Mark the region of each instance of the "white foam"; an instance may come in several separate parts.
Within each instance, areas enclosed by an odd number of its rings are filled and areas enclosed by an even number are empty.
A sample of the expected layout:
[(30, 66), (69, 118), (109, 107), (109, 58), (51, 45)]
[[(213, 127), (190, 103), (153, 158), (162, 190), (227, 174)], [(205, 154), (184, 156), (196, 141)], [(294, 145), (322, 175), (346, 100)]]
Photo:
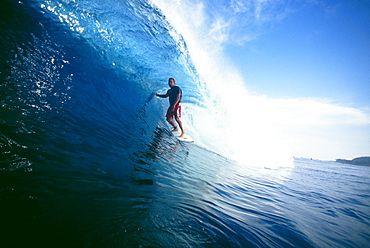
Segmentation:
[(186, 43), (193, 62), (201, 78), (205, 82), (205, 86), (201, 91), (204, 97), (206, 109), (194, 106), (186, 106), (186, 113), (193, 113), (189, 117), (184, 116), (184, 121), (192, 126), (187, 126), (192, 136), (198, 143), (223, 155), (249, 165), (255, 165), (267, 167), (284, 166), (292, 166), (291, 155), (288, 148), (276, 134), (266, 113), (268, 107), (263, 99), (249, 94), (245, 86), (245, 82), (238, 72), (223, 55), (221, 47), (222, 39), (222, 29), (228, 25), (217, 23), (208, 27), (204, 17), (203, 5), (199, 3), (188, 4), (184, 1), (175, 1), (171, 2), (159, 0), (151, 1), (162, 10), (167, 19), (183, 37)]

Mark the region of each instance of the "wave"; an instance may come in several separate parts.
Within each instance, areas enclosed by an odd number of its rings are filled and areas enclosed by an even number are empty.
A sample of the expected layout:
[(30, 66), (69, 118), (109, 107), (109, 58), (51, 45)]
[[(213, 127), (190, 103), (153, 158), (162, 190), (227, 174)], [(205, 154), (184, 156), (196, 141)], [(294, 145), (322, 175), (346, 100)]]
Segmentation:
[[(2, 85), (4, 126), (9, 132), (3, 131), (3, 141), (10, 150), (15, 142), (9, 134), (13, 132), (30, 134), (31, 143), (45, 144), (60, 139), (60, 147), (54, 149), (59, 152), (73, 152), (64, 146), (88, 144), (103, 148), (110, 144), (120, 144), (129, 150), (150, 142), (157, 128), (167, 128), (163, 116), (168, 102), (154, 98), (154, 92), (166, 90), (168, 77), (174, 77), (183, 90), (184, 121), (187, 132), (196, 139), (197, 145), (216, 152), (227, 157), (247, 161), (251, 165), (259, 163), (266, 167), (265, 154), (272, 153), (278, 145), (272, 139), (267, 127), (261, 130), (261, 121), (237, 120), (242, 116), (256, 112), (248, 107), (243, 109), (236, 108), (232, 98), (242, 99), (247, 96), (243, 106), (257, 104), (251, 96), (229, 93), (227, 85), (235, 85), (230, 82), (211, 81), (200, 68), (199, 59), (193, 51), (187, 47), (188, 42), (175, 28), (168, 17), (163, 14), (163, 10), (146, 1), (55, 1), (32, 1), (27, 3), (6, 1), (4, 10), (15, 14), (3, 16), (8, 20), (3, 28), (6, 51), (3, 56), (6, 63), (2, 65), (4, 81)], [(8, 171), (18, 167), (31, 168), (32, 160), (8, 157), (12, 161), (17, 161), (14, 166), (4, 165)], [(269, 157), (287, 157), (279, 150)], [(220, 88), (226, 92), (227, 97), (220, 94)], [(29, 147), (26, 142), (16, 147)], [(243, 156), (247, 150), (249, 156)], [(84, 151), (89, 146), (84, 145)], [(29, 23), (25, 27), (22, 23)]]

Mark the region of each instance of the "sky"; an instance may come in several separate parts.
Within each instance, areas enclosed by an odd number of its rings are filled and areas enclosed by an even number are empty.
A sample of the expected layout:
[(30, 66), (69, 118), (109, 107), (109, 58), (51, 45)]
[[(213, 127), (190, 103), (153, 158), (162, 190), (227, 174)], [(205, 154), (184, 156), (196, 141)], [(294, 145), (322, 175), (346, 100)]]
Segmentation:
[[(355, 107), (365, 108), (370, 106), (370, 1), (306, 1), (305, 5), (301, 2), (293, 4), (284, 3), (274, 9), (268, 5), (274, 5), (273, 1), (261, 2), (268, 17), (263, 18), (264, 12), (262, 6), (259, 16), (256, 20), (259, 30), (252, 30), (251, 35), (256, 38), (242, 44), (236, 44), (231, 40), (225, 44), (225, 51), (243, 75), (249, 87), (253, 91), (275, 97), (311, 97), (328, 98), (343, 104), (350, 104)], [(248, 32), (248, 25), (235, 28), (238, 33)], [(278, 17), (280, 13), (284, 17)]]
[[(246, 89), (250, 105), (256, 106), (255, 117), (260, 118), (261, 122), (271, 122), (279, 138), (290, 147), (292, 156), (330, 160), (341, 158), (351, 159), (360, 156), (370, 156), (370, 1), (362, 0), (343, 1), (311, 0), (182, 0), (173, 1), (152, 0), (164, 13), (170, 22), (184, 37), (197, 68), (207, 81), (212, 81), (221, 95), (231, 94), (230, 105), (241, 105), (235, 102), (235, 94), (230, 93), (230, 87), (238, 90), (241, 83)], [(247, 118), (241, 120), (235, 117), (235, 121), (250, 122)]]

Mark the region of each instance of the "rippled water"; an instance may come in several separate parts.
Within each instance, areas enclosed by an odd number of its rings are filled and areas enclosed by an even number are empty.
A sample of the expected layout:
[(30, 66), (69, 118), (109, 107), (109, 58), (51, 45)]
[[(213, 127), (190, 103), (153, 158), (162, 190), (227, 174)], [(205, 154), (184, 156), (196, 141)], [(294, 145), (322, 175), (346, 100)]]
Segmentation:
[[(157, 138), (147, 149), (130, 157), (130, 162), (124, 160), (114, 168), (118, 171), (75, 171), (32, 173), (1, 173), (1, 215), (4, 237), (10, 237), (9, 244), (46, 246), (99, 247), (302, 247), (366, 247), (369, 243), (369, 186), (369, 172), (370, 168), (303, 159), (294, 160), (295, 168), (286, 170), (249, 169), (196, 146), (179, 144), (174, 138), (166, 135)], [(131, 169), (129, 175), (119, 170), (120, 166)], [(170, 148), (173, 153), (167, 153)]]

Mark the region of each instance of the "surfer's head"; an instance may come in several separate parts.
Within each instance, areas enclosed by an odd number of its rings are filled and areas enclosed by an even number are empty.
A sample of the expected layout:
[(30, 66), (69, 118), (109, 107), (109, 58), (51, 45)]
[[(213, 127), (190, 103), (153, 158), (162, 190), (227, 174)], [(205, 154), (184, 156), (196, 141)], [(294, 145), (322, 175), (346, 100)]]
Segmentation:
[(175, 79), (173, 78), (169, 78), (168, 83), (169, 86), (172, 87), (175, 85)]

